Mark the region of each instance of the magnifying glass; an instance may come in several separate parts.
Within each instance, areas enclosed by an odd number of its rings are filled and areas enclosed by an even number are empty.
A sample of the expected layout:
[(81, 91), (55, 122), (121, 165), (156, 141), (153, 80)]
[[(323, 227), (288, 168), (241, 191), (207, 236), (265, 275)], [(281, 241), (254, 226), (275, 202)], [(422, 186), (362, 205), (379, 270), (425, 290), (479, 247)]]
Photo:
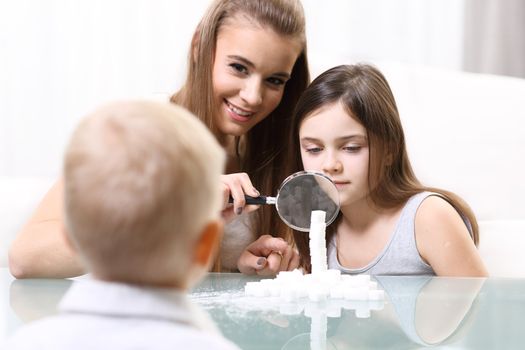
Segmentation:
[(284, 180), (279, 189), (276, 197), (264, 196), (255, 197), (245, 196), (246, 204), (253, 204), (262, 205), (266, 204), (275, 205), (280, 218), (290, 227), (296, 230), (304, 232), (308, 232), (310, 228), (311, 212), (314, 210), (321, 210), (326, 212), (326, 225), (331, 224), (336, 218), (340, 208), (339, 195), (337, 188), (330, 178), (321, 173), (312, 171), (301, 171), (291, 175)]

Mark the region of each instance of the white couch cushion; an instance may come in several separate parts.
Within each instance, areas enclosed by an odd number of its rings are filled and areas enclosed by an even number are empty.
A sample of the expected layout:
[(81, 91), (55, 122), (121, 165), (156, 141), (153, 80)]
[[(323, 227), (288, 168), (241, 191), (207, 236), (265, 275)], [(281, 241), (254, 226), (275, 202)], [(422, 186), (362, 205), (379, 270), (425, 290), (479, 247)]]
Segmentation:
[(480, 223), (480, 243), (479, 250), (491, 276), (504, 277), (525, 277), (525, 200), (525, 165), (522, 158), (525, 153), (525, 80), (499, 76), (467, 73), (419, 66), (388, 65), (380, 66), (390, 83), (397, 100), (406, 135), (409, 155), (416, 173), (424, 184), (451, 190), (464, 198), (472, 207)]
[(451, 190), (459, 194), (471, 205), (479, 220), (525, 220), (525, 165), (522, 158), (525, 153), (525, 80), (499, 76), (468, 73), (420, 66), (385, 64), (380, 66), (390, 83), (397, 101), (406, 136), (409, 155), (417, 175), (424, 184)]
[(0, 267), (7, 267), (7, 251), (17, 232), (28, 219), (44, 195), (53, 183), (54, 179), (38, 178), (0, 177), (0, 252)]
[(508, 221), (500, 220), (498, 221), (480, 221), (480, 240), (479, 251), (484, 261), (491, 276), (500, 277), (525, 277), (525, 256), (524, 252), (525, 242), (525, 220)]

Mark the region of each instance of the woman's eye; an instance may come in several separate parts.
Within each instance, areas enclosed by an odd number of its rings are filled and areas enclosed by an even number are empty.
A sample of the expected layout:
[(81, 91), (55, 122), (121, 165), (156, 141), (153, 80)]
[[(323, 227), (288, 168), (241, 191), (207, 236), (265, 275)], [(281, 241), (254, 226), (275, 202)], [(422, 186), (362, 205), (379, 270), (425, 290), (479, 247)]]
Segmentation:
[(243, 65), (238, 63), (231, 63), (229, 66), (237, 72), (242, 73), (246, 73), (248, 72), (247, 68)]
[(286, 82), (285, 80), (278, 78), (271, 77), (266, 80), (271, 84), (275, 86), (280, 86), (285, 84)]

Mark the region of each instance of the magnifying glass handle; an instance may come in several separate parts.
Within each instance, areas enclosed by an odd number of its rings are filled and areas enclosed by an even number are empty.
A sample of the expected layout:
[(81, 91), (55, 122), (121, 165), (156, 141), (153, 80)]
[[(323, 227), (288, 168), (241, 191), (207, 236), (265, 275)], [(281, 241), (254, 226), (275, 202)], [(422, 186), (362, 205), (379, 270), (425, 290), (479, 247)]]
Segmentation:
[[(245, 195), (245, 198), (246, 204), (259, 205), (274, 205), (276, 202), (276, 197), (262, 196), (257, 197), (253, 197)], [(230, 195), (228, 203), (233, 203), (233, 199)]]

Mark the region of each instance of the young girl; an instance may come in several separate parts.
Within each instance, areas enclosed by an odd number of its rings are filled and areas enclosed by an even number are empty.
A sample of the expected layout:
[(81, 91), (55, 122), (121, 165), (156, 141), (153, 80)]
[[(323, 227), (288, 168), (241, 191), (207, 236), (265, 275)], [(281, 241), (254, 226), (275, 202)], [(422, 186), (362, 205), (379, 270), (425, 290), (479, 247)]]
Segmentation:
[[(267, 235), (282, 236), (287, 231), (270, 207), (260, 208), (245, 205), (244, 195), (274, 194), (286, 175), (282, 170), (284, 145), (292, 111), (299, 97), (309, 83), (304, 14), (299, 0), (217, 0), (212, 3), (195, 31), (189, 53), (189, 67), (186, 83), (170, 100), (187, 108), (204, 122), (225, 149), (228, 156), (226, 174), (222, 178), (225, 202), (224, 216), (234, 221), (226, 227), (218, 266), (228, 270), (238, 270), (247, 273), (271, 274), (284, 269), (292, 269), (298, 265), (298, 256), (284, 240)], [(62, 214), (62, 181), (60, 180), (48, 193), (33, 216), (12, 245), (9, 254), (11, 273), (16, 277), (67, 277), (82, 274), (84, 269), (61, 238)], [(233, 206), (227, 204), (230, 194), (234, 200)]]
[[(292, 138), (289, 156), (292, 161), (289, 173), (303, 169), (321, 171), (334, 181), (340, 193), (341, 211), (338, 218), (327, 230), (328, 267), (347, 273), (362, 273), (384, 275), (488, 276), (477, 250), (478, 228), (474, 214), (462, 200), (450, 192), (423, 186), (414, 175), (407, 154), (404, 135), (394, 97), (384, 76), (374, 67), (367, 65), (343, 65), (331, 69), (317, 77), (300, 98), (293, 117)], [(308, 236), (296, 231), (294, 235), (301, 257), (301, 265), (310, 271)]]

